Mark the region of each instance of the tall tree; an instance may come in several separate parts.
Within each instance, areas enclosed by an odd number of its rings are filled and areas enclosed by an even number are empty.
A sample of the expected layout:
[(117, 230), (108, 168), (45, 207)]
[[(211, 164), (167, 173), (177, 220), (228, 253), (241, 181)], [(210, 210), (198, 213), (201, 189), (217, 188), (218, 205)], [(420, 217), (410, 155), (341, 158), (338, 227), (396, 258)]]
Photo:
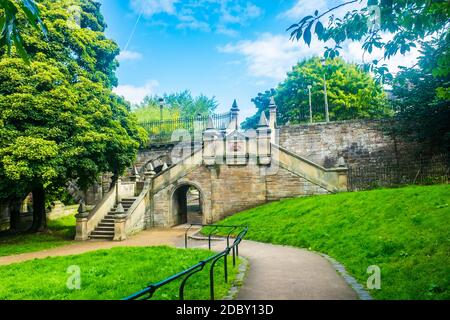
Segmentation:
[[(117, 82), (114, 72), (117, 65), (115, 58), (119, 51), (116, 44), (104, 36), (105, 23), (100, 13), (100, 4), (90, 0), (66, 0), (62, 1), (42, 0), (41, 5), (41, 14), (49, 30), (48, 42), (41, 42), (39, 32), (32, 28), (24, 29), (23, 34), (28, 52), (32, 57), (30, 66), (21, 59), (3, 55), (0, 64), (0, 198), (20, 198), (33, 191), (34, 213), (32, 231), (45, 229), (46, 219), (44, 203), (46, 194), (63, 186), (70, 180), (76, 180), (81, 188), (87, 188), (103, 172), (114, 172), (118, 174), (131, 164), (139, 146), (145, 140), (146, 132), (137, 126), (135, 117), (129, 113), (130, 106), (121, 98), (113, 94), (111, 89)], [(76, 26), (68, 22), (71, 18), (69, 6), (79, 5), (81, 16), (80, 25)]]
[(380, 118), (392, 115), (392, 110), (388, 107), (387, 99), (382, 86), (376, 83), (369, 73), (361, 71), (355, 64), (350, 64), (339, 58), (327, 59), (324, 66), (320, 58), (316, 57), (300, 62), (292, 68), (292, 71), (287, 74), (287, 78), (277, 86), (276, 90), (268, 91), (252, 100), (256, 105), (258, 109), (257, 115), (248, 120), (244, 123), (244, 127), (254, 127), (262, 109), (267, 110), (270, 97), (276, 91), (275, 98), (278, 108), (278, 123), (283, 124), (288, 122), (292, 124), (305, 122), (309, 122), (309, 96), (308, 85), (312, 85), (312, 114), (314, 121), (325, 121), (324, 75), (326, 80), (330, 119), (334, 121), (350, 119)]
[(395, 78), (392, 84), (393, 88), (392, 92), (395, 97), (393, 102), (397, 112), (396, 117), (398, 121), (396, 126), (388, 128), (390, 132), (394, 134), (416, 142), (421, 146), (420, 151), (430, 154), (450, 151), (450, 97), (448, 87), (450, 80), (450, 74), (442, 71), (440, 59), (442, 56), (441, 49), (450, 47), (450, 33), (445, 36), (434, 40), (434, 41), (423, 46), (423, 54), (419, 60), (418, 67), (414, 68), (403, 69)]

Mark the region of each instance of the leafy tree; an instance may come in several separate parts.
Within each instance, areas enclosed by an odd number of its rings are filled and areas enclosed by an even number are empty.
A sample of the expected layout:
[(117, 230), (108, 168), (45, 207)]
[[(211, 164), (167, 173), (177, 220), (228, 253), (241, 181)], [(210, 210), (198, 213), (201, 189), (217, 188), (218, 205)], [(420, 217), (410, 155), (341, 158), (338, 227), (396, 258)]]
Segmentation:
[[(279, 124), (309, 122), (309, 94), (307, 86), (312, 84), (313, 121), (325, 121), (324, 100), (324, 75), (326, 75), (330, 119), (334, 121), (361, 118), (381, 118), (393, 114), (387, 104), (386, 96), (381, 85), (377, 84), (369, 74), (360, 70), (356, 65), (347, 63), (339, 58), (327, 59), (324, 67), (320, 59), (316, 57), (299, 62), (287, 75), (286, 80), (279, 84), (276, 90), (272, 90), (258, 96), (253, 101), (257, 106), (259, 116), (262, 110), (267, 110), (270, 97), (276, 91), (275, 99), (278, 109), (278, 119)], [(259, 118), (255, 116), (249, 119), (244, 123), (245, 127), (254, 126)]]
[[(348, 40), (357, 41), (362, 41), (362, 47), (365, 52), (371, 53), (375, 47), (384, 51), (383, 61), (398, 53), (404, 54), (417, 45), (417, 41), (423, 41), (436, 34), (444, 34), (449, 32), (450, 2), (445, 0), (400, 0), (396, 1), (388, 0), (368, 0), (366, 5), (358, 9), (351, 9), (351, 5), (362, 2), (359, 0), (351, 0), (335, 6), (324, 12), (316, 11), (304, 17), (288, 28), (292, 39), (302, 40), (309, 46), (314, 32), (322, 42), (331, 41), (335, 42), (333, 47), (325, 47), (325, 57), (333, 58), (339, 55), (341, 44)], [(389, 80), (393, 77), (388, 73), (386, 65), (379, 66), (379, 61), (374, 61), (368, 66), (383, 79)], [(335, 16), (336, 11), (346, 6), (350, 9), (345, 14), (342, 19)], [(450, 57), (448, 49), (442, 59), (448, 62)], [(388, 40), (383, 40), (383, 34), (391, 34), (392, 38)], [(328, 19), (328, 23), (324, 23), (324, 19)]]
[[(12, 45), (14, 44), (18, 54), (28, 63), (28, 56), (24, 48), (22, 38), (20, 34), (20, 28), (26, 25), (26, 23), (41, 31), (46, 35), (46, 28), (40, 17), (39, 10), (34, 0), (17, 0), (13, 1), (9, 0), (0, 0), (0, 48), (6, 45), (8, 54), (11, 54)], [(26, 22), (19, 23), (17, 17), (18, 13), (20, 9), (26, 18)]]
[(216, 109), (218, 105), (215, 97), (210, 98), (202, 94), (194, 98), (189, 90), (186, 90), (178, 93), (165, 94), (161, 97), (157, 96), (147, 96), (141, 104), (134, 111), (140, 121), (158, 121), (160, 118), (160, 103), (159, 99), (164, 99), (163, 118), (166, 119), (172, 119), (180, 117), (186, 118), (198, 116), (199, 115), (204, 116), (212, 114)]
[(240, 126), (244, 129), (249, 129), (256, 128), (257, 126), (262, 112), (266, 112), (266, 114), (269, 109), (270, 101), (271, 97), (274, 97), (276, 94), (276, 90), (272, 88), (273, 89), (267, 90), (263, 93), (258, 93), (257, 97), (253, 98), (251, 101), (254, 103), (257, 110), (256, 114), (246, 119)]
[(440, 39), (435, 39), (432, 43), (424, 45), (423, 53), (416, 68), (404, 69), (396, 76), (393, 82), (393, 88), (392, 92), (395, 97), (393, 102), (397, 112), (396, 116), (398, 125), (394, 126), (388, 128), (391, 133), (418, 142), (422, 152), (431, 154), (439, 152), (446, 152), (450, 151), (450, 100), (448, 88), (450, 81), (450, 74), (443, 72), (439, 72), (436, 70), (442, 70), (440, 58), (442, 48), (450, 47), (450, 36), (448, 34)]
[[(42, 16), (49, 30), (48, 43), (40, 41), (38, 31), (32, 28), (24, 29), (23, 33), (28, 53), (33, 57), (30, 66), (21, 59), (3, 55), (0, 63), (0, 199), (20, 199), (31, 191), (33, 195), (33, 231), (46, 229), (45, 195), (64, 187), (69, 180), (76, 180), (79, 186), (85, 190), (103, 172), (114, 172), (116, 176), (132, 163), (139, 145), (146, 137), (145, 131), (137, 126), (135, 117), (129, 113), (130, 106), (121, 98), (112, 93), (111, 88), (117, 81), (114, 74), (117, 63), (115, 58), (119, 51), (115, 43), (105, 38), (103, 33), (105, 26), (98, 2), (87, 0), (70, 0), (58, 1), (46, 0), (42, 3)], [(78, 29), (67, 23), (70, 16), (67, 7), (75, 4), (80, 6), (82, 19)]]

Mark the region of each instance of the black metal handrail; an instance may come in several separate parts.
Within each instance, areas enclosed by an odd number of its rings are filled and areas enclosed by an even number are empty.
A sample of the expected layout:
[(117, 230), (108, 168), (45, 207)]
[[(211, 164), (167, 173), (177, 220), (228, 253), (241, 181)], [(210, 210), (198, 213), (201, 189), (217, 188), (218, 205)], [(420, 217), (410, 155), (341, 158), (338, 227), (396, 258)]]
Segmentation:
[[(202, 271), (207, 264), (211, 262), (210, 271), (210, 299), (214, 301), (214, 270), (215, 266), (220, 259), (224, 258), (224, 274), (225, 282), (228, 282), (228, 265), (227, 258), (231, 251), (232, 252), (233, 258), (233, 267), (236, 263), (236, 256), (238, 256), (238, 247), (244, 237), (248, 231), (248, 226), (236, 226), (214, 225), (191, 224), (185, 233), (185, 248), (187, 248), (187, 241), (188, 233), (192, 228), (193, 226), (208, 227), (214, 227), (213, 231), (208, 233), (208, 246), (211, 250), (211, 236), (212, 232), (216, 232), (219, 228), (230, 228), (230, 230), (226, 237), (227, 245), (224, 250), (208, 258), (203, 260), (192, 266), (159, 282), (150, 284), (146, 288), (127, 297), (123, 300), (147, 300), (152, 298), (156, 290), (180, 278), (184, 277), (180, 285), (179, 292), (179, 299), (184, 301), (184, 289), (188, 279), (198, 272)], [(242, 228), (231, 245), (229, 241), (232, 233), (238, 228)]]

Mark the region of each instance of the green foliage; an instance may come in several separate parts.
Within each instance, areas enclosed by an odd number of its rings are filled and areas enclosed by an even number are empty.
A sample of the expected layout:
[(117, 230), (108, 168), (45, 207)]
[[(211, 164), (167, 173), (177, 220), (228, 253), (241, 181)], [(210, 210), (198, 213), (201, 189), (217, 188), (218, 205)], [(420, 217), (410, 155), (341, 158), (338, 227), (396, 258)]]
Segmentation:
[(367, 268), (372, 265), (378, 265), (381, 269), (381, 289), (369, 291), (376, 299), (450, 299), (450, 254), (450, 230), (448, 226), (450, 211), (450, 185), (437, 185), (433, 186), (409, 187), (330, 195), (284, 200), (245, 211), (232, 216), (219, 223), (226, 225), (249, 225), (249, 231), (246, 238), (257, 241), (300, 247), (328, 254), (345, 265), (347, 270), (364, 286), (368, 278)]
[[(9, 55), (11, 54), (11, 49), (14, 43), (17, 54), (27, 63), (29, 63), (29, 58), (27, 52), (25, 51), (20, 29), (27, 24), (42, 32), (45, 35), (47, 31), (45, 26), (41, 20), (39, 10), (34, 0), (17, 0), (13, 1), (9, 0), (0, 0), (0, 49), (5, 46)], [(25, 21), (18, 20), (19, 13), (25, 17)]]
[(388, 128), (391, 133), (417, 142), (427, 153), (446, 152), (450, 149), (450, 97), (449, 93), (450, 73), (448, 68), (443, 67), (442, 57), (448, 54), (450, 43), (450, 32), (428, 43), (423, 44), (422, 55), (416, 68), (404, 69), (394, 79), (392, 92), (395, 98), (393, 102), (397, 112), (398, 126)]
[[(398, 53), (404, 54), (416, 46), (418, 40), (423, 40), (435, 34), (445, 34), (449, 32), (450, 2), (446, 1), (435, 1), (425, 0), (411, 1), (407, 0), (391, 1), (370, 1), (360, 9), (349, 10), (342, 19), (335, 16), (334, 14), (338, 8), (349, 6), (358, 0), (347, 1), (321, 13), (317, 11), (313, 14), (303, 17), (299, 22), (292, 25), (287, 29), (291, 32), (291, 39), (302, 40), (309, 46), (311, 42), (311, 32), (315, 33), (320, 41), (327, 42), (331, 41), (335, 43), (334, 47), (325, 47), (325, 58), (333, 58), (339, 55), (340, 45), (346, 41), (362, 41), (364, 51), (371, 53), (374, 48), (382, 49), (384, 53), (383, 61)], [(377, 60), (366, 66), (379, 74), (379, 80), (385, 79), (389, 80), (393, 77), (386, 74), (386, 66), (379, 67)], [(385, 33), (392, 34), (392, 38), (388, 40), (383, 40), (381, 35)], [(328, 18), (327, 26), (323, 26), (323, 21)]]
[[(0, 300), (18, 300), (29, 299), (46, 300), (118, 300), (126, 297), (144, 288), (150, 283), (155, 283), (183, 270), (211, 256), (212, 252), (200, 249), (178, 249), (166, 247), (123, 247), (97, 251), (73, 256), (49, 258), (5, 266), (0, 266), (2, 277), (0, 284)], [(191, 300), (209, 300), (209, 271), (206, 269), (196, 274), (187, 282), (185, 289), (185, 298)], [(229, 259), (228, 269), (229, 281), (225, 284), (222, 263), (218, 263), (214, 273), (216, 299), (226, 296), (237, 273), (237, 267), (233, 268)], [(179, 300), (178, 291), (181, 279), (159, 289), (151, 300)], [(81, 271), (81, 290), (71, 290), (67, 288), (68, 267), (73, 265), (79, 266)]]
[(163, 117), (164, 120), (176, 119), (180, 117), (187, 118), (198, 116), (198, 115), (205, 116), (212, 114), (217, 108), (218, 104), (214, 97), (210, 98), (207, 97), (202, 94), (194, 98), (189, 90), (187, 90), (177, 93), (165, 94), (161, 97), (155, 96), (147, 96), (144, 100), (134, 111), (139, 121), (160, 121), (160, 104), (159, 99), (164, 98)]
[(393, 113), (388, 107), (386, 95), (381, 85), (377, 84), (369, 74), (360, 70), (356, 65), (347, 63), (340, 58), (326, 60), (326, 65), (322, 66), (321, 60), (316, 57), (300, 62), (292, 68), (292, 71), (287, 74), (287, 78), (274, 90), (268, 91), (252, 100), (258, 108), (257, 114), (247, 120), (242, 127), (247, 128), (256, 125), (262, 110), (268, 110), (270, 96), (275, 94), (275, 98), (278, 108), (278, 124), (309, 122), (309, 96), (307, 86), (312, 84), (312, 94), (313, 116), (314, 121), (325, 121), (324, 102), (324, 75), (326, 75), (330, 119), (334, 121), (350, 119), (379, 118), (389, 116)]
[[(144, 143), (146, 136), (145, 130), (137, 126), (137, 119), (129, 113), (130, 107), (123, 99), (113, 94), (111, 89), (117, 82), (114, 72), (117, 65), (116, 56), (119, 51), (117, 45), (103, 34), (105, 24), (99, 10), (100, 5), (92, 1), (56, 1), (45, 0), (41, 3), (41, 15), (49, 31), (48, 42), (40, 41), (39, 32), (32, 28), (22, 30), (28, 52), (33, 58), (29, 66), (21, 59), (4, 55), (0, 62), (0, 198), (20, 198), (36, 187), (44, 187), (46, 192), (58, 191), (69, 180), (76, 180), (80, 188), (86, 188), (103, 172), (121, 172), (133, 162), (140, 143)], [(74, 28), (66, 22), (70, 17), (68, 7), (78, 5), (82, 8), (80, 28)]]

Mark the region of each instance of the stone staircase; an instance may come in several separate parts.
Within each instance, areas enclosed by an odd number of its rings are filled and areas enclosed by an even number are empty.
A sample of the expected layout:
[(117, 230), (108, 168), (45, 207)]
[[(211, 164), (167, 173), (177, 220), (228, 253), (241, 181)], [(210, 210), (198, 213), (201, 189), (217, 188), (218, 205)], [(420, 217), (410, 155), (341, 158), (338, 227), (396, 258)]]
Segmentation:
[[(108, 213), (100, 222), (96, 228), (92, 231), (90, 235), (90, 239), (101, 240), (113, 240), (114, 236), (114, 217), (116, 213), (117, 207), (119, 205), (115, 205)], [(119, 202), (122, 204), (125, 214), (133, 204), (137, 198), (124, 198)]]

